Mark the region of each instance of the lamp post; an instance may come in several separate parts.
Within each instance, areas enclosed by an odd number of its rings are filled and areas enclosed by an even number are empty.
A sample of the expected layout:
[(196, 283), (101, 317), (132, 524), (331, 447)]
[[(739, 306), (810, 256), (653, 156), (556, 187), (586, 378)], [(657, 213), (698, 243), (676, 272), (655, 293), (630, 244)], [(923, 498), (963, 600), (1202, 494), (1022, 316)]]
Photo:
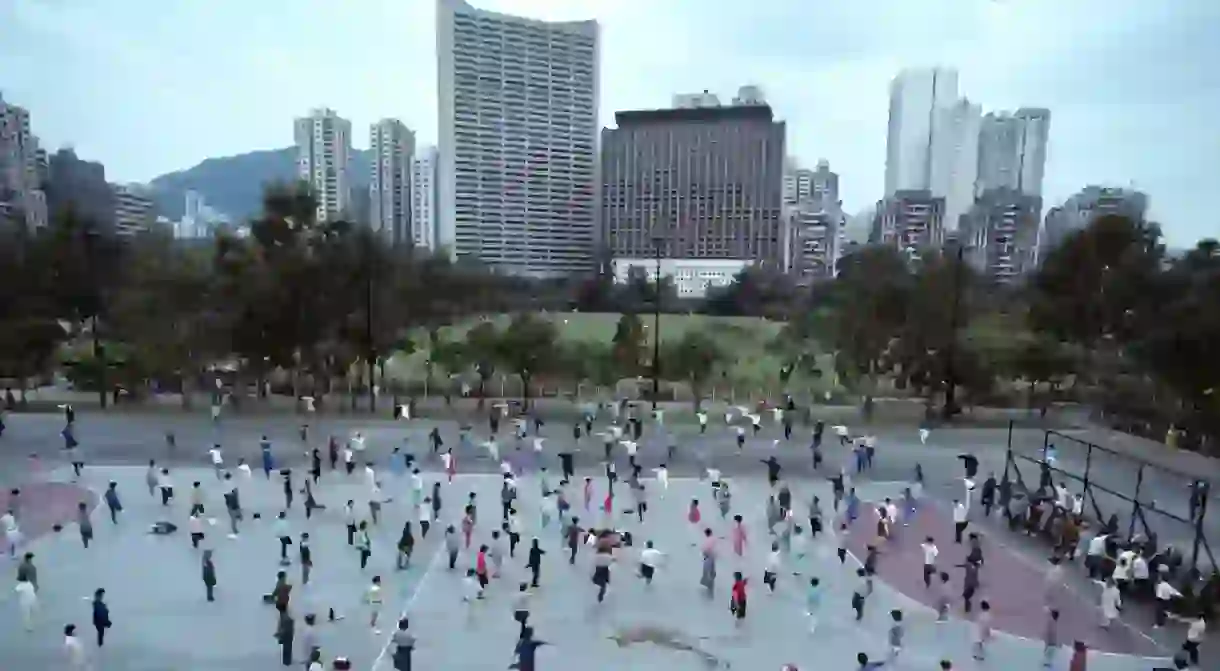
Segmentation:
[(98, 370), (99, 400), (101, 409), (107, 408), (108, 366), (105, 350), (100, 337), (100, 319), (103, 308), (104, 298), (101, 287), (97, 259), (97, 247), (99, 234), (97, 230), (91, 226), (84, 231), (84, 240), (86, 260), (91, 284), (96, 293), (91, 318), (92, 344), (94, 360)]
[(959, 241), (955, 254), (955, 262), (953, 282), (953, 296), (951, 306), (949, 329), (949, 337), (945, 350), (945, 402), (942, 411), (942, 417), (945, 422), (951, 420), (956, 411), (956, 376), (954, 363), (964, 269), (964, 252), (965, 246)]
[(369, 396), (369, 409), (371, 413), (376, 414), (376, 395), (375, 362), (377, 356), (374, 332), (374, 290), (375, 256), (374, 235), (371, 231), (367, 231), (365, 237), (365, 262), (367, 266), (365, 275), (366, 329), (367, 344), (366, 361), (367, 380)]
[(658, 409), (660, 365), (660, 344), (661, 334), (659, 326), (661, 303), (661, 269), (662, 247), (664, 240), (663, 236), (654, 233), (652, 239), (655, 255), (655, 284), (653, 338), (652, 377), (652, 407), (654, 411)]

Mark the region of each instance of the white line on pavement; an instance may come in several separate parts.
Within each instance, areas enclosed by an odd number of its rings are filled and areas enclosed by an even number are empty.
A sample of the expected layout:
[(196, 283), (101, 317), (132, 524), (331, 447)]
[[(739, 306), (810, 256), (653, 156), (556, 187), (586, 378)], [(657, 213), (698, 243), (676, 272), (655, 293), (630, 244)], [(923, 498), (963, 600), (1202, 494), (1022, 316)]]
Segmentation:
[(420, 595), (434, 569), (441, 561), (444, 554), (444, 545), (442, 541), (422, 574), (416, 583), (412, 592), (404, 604), (399, 616), (389, 626), (391, 631), (371, 667), (371, 671), (377, 671), (381, 666), (392, 646), (394, 633), (397, 629), (397, 621), (406, 616)]

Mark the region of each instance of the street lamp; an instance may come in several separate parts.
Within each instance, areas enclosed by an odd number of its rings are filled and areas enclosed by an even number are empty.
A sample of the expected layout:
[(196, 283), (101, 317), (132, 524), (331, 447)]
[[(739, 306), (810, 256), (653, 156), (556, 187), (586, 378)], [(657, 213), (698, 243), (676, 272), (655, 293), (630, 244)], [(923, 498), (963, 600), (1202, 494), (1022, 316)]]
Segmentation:
[(963, 279), (965, 245), (959, 241), (956, 251), (953, 284), (953, 298), (951, 306), (949, 330), (949, 337), (945, 351), (945, 401), (942, 416), (945, 421), (951, 420), (956, 411), (956, 377), (954, 363), (955, 352)]
[(374, 234), (367, 230), (365, 237), (365, 261), (367, 266), (365, 291), (366, 311), (366, 332), (367, 340), (366, 365), (369, 400), (369, 409), (371, 413), (376, 414), (376, 398), (375, 363), (377, 355), (374, 334), (374, 295), (373, 288), (374, 282), (375, 264)]
[(665, 241), (663, 236), (654, 233), (652, 238), (655, 254), (655, 284), (653, 338), (652, 379), (652, 407), (654, 411), (658, 409), (660, 366), (660, 344), (661, 332), (659, 326), (661, 303), (661, 269), (662, 247)]
[(107, 408), (108, 366), (104, 346), (101, 341), (100, 334), (100, 318), (103, 307), (104, 298), (100, 284), (99, 270), (97, 260), (97, 248), (99, 232), (91, 226), (84, 231), (84, 241), (87, 267), (89, 272), (90, 282), (95, 293), (95, 300), (92, 311), (91, 319), (92, 342), (94, 361), (98, 369), (99, 399), (101, 409)]

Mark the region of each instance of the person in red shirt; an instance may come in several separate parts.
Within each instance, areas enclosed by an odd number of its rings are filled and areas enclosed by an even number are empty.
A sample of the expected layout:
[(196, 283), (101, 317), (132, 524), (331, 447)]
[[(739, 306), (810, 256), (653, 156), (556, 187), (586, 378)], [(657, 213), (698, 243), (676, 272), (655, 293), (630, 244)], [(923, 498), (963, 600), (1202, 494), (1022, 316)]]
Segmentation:
[(1072, 655), (1069, 666), (1069, 671), (1087, 671), (1087, 667), (1088, 649), (1084, 642), (1080, 641), (1075, 641)]
[(488, 545), (481, 545), (476, 557), (476, 575), (481, 587), (485, 589), (489, 583), (489, 575), (487, 557)]
[(743, 576), (741, 572), (734, 572), (734, 582), (731, 589), (731, 597), (730, 610), (736, 618), (736, 625), (739, 627), (746, 617), (747, 605), (747, 596), (746, 592), (747, 580)]

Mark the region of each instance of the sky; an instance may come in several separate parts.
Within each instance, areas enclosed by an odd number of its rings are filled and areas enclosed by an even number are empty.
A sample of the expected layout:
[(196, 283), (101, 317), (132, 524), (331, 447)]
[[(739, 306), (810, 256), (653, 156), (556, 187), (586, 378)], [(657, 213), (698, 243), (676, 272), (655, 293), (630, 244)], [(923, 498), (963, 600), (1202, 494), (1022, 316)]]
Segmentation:
[[(674, 93), (711, 90), (727, 101), (741, 84), (758, 84), (787, 126), (789, 154), (808, 167), (824, 157), (839, 174), (847, 211), (864, 210), (882, 196), (889, 81), (903, 67), (946, 65), (960, 70), (960, 92), (990, 111), (1036, 105), (1053, 110), (1045, 190), (1048, 206), (1089, 184), (1136, 186), (1151, 195), (1152, 216), (1163, 225), (1170, 245), (1187, 246), (1202, 237), (1220, 237), (1220, 220), (1212, 204), (1220, 166), (1220, 0), (572, 0), (472, 0), (477, 7), (551, 20), (597, 19), (601, 26), (601, 125), (612, 125), (615, 110), (665, 107)], [(0, 95), (30, 110), (35, 131), (50, 150), (69, 144), (84, 158), (104, 161), (111, 181), (143, 181), (214, 157), (292, 145), (292, 119), (315, 107), (329, 106), (352, 121), (357, 147), (367, 146), (367, 125), (383, 117), (401, 118), (425, 144), (436, 141), (435, 0), (0, 0)]]

